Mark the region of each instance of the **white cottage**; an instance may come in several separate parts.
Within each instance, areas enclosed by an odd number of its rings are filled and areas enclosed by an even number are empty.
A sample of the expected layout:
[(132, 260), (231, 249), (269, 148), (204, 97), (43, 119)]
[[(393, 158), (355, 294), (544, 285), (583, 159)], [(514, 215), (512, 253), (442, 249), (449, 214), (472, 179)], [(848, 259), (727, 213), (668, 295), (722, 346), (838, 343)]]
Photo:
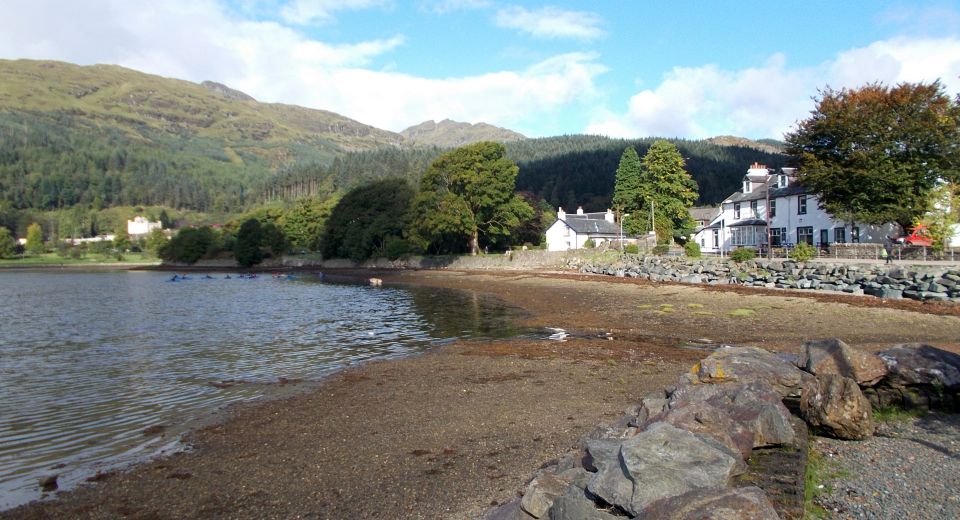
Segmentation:
[(582, 207), (578, 208), (576, 214), (566, 214), (562, 207), (558, 209), (557, 220), (546, 230), (546, 242), (548, 251), (563, 251), (573, 249), (582, 249), (587, 240), (593, 240), (596, 246), (600, 246), (603, 242), (616, 242), (622, 238), (622, 231), (615, 219), (614, 213), (609, 208), (606, 212), (584, 213)]
[(795, 168), (770, 169), (754, 162), (743, 179), (742, 189), (722, 201), (720, 212), (711, 223), (698, 231), (693, 238), (705, 253), (728, 252), (739, 247), (764, 248), (768, 242), (767, 231), (768, 221), (770, 226), (769, 241), (773, 247), (791, 246), (801, 242), (823, 249), (834, 243), (882, 243), (884, 236), (899, 234), (899, 226), (892, 224), (878, 226), (838, 220), (821, 208), (818, 199), (797, 182)]

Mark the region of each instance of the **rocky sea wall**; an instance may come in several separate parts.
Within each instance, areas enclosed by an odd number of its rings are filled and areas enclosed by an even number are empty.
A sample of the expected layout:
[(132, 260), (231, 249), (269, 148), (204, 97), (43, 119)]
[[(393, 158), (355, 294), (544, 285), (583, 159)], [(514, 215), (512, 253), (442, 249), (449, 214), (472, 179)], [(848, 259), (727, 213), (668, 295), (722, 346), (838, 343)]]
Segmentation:
[(871, 295), (883, 298), (960, 302), (960, 266), (893, 266), (862, 264), (843, 264), (818, 261), (806, 263), (787, 260), (752, 260), (739, 263), (718, 259), (700, 259), (623, 255), (615, 262), (598, 262), (576, 258), (569, 259), (564, 267), (582, 272), (620, 277), (640, 278), (656, 282), (673, 282), (716, 285), (731, 284), (755, 287), (831, 291), (859, 295)]

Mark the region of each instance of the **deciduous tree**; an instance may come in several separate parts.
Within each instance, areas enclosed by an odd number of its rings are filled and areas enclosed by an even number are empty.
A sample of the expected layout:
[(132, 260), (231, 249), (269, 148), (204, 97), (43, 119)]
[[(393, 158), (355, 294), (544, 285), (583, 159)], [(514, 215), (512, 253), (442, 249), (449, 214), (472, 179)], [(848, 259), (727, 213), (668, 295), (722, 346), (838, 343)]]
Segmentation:
[(395, 239), (401, 238), (408, 226), (411, 203), (415, 195), (415, 191), (404, 179), (395, 178), (377, 181), (354, 189), (347, 193), (334, 208), (326, 222), (326, 228), (322, 241), (322, 252), (325, 257), (349, 258), (358, 262), (385, 252), (385, 247), (391, 237)]
[(6, 258), (14, 256), (15, 252), (16, 243), (9, 229), (5, 227), (0, 226), (0, 258)]
[(234, 257), (240, 266), (247, 267), (260, 263), (263, 258), (260, 248), (262, 239), (262, 227), (260, 222), (253, 217), (243, 222), (237, 234), (236, 241), (234, 245)]
[(419, 193), (415, 201), (415, 227), (418, 233), (429, 242), (436, 244), (451, 236), (466, 240), (471, 255), (479, 252), (481, 239), (495, 245), (510, 235), (524, 219), (533, 216), (533, 209), (515, 193), (518, 166), (505, 157), (505, 149), (502, 144), (491, 142), (478, 142), (444, 154), (432, 163), (423, 175)]
[(688, 212), (698, 197), (697, 185), (685, 168), (685, 161), (674, 144), (664, 140), (658, 140), (652, 144), (642, 161), (642, 170), (640, 190), (644, 197), (643, 204), (633, 217), (624, 224), (629, 228), (640, 227), (649, 230), (649, 226), (637, 224), (647, 221), (645, 215), (649, 213), (652, 203), (658, 242), (683, 241), (695, 226)]
[(39, 223), (34, 222), (29, 225), (27, 229), (26, 244), (26, 250), (32, 254), (38, 254), (43, 253), (45, 249), (42, 228)]
[(897, 222), (906, 229), (931, 208), (931, 193), (940, 181), (960, 181), (960, 102), (951, 100), (938, 82), (928, 83), (903, 83), (893, 87), (877, 83), (854, 89), (835, 90), (828, 88), (822, 91), (809, 118), (799, 123), (797, 129), (786, 136), (789, 153), (799, 167), (799, 180), (818, 197), (823, 208), (842, 219), (872, 223)]

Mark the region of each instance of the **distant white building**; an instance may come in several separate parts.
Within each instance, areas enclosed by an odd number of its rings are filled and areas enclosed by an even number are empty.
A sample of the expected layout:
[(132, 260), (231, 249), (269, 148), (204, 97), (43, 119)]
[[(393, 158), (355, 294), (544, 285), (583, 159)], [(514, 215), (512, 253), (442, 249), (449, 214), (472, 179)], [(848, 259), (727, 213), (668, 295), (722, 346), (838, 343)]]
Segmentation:
[(895, 223), (879, 226), (838, 220), (821, 208), (818, 199), (797, 182), (795, 168), (768, 169), (763, 165), (754, 163), (743, 178), (742, 188), (723, 201), (718, 215), (706, 226), (697, 231), (693, 238), (705, 253), (729, 252), (739, 247), (765, 247), (767, 243), (767, 224), (770, 220), (770, 244), (774, 247), (792, 246), (801, 242), (820, 248), (825, 248), (834, 243), (881, 243), (886, 235), (898, 235), (901, 231)]
[(606, 212), (584, 213), (582, 207), (577, 209), (576, 214), (566, 214), (562, 207), (558, 209), (557, 220), (546, 230), (546, 242), (548, 251), (564, 251), (574, 249), (582, 249), (587, 240), (593, 240), (594, 244), (599, 247), (602, 243), (619, 241), (622, 237), (622, 230), (616, 222), (614, 214), (609, 208)]
[(162, 224), (160, 221), (152, 222), (140, 216), (136, 216), (133, 220), (127, 220), (127, 234), (133, 236), (147, 235), (148, 234), (155, 229), (162, 229)]

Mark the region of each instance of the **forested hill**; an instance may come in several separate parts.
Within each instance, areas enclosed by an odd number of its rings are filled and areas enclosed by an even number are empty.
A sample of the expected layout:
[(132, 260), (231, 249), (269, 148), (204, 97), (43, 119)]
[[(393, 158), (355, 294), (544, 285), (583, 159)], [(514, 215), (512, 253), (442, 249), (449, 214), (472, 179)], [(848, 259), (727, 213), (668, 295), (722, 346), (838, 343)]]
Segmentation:
[[(616, 171), (622, 151), (628, 146), (634, 146), (641, 158), (656, 139), (626, 140), (584, 135), (573, 135), (506, 142), (507, 156), (521, 167), (517, 182), (518, 190), (534, 193), (555, 207), (575, 208), (580, 205), (589, 211), (599, 211), (608, 207), (611, 201)], [(353, 153), (336, 158), (330, 166), (306, 165), (291, 169), (268, 179), (255, 190), (264, 200), (293, 198), (311, 195), (326, 196), (334, 191), (377, 179), (400, 176), (416, 181), (432, 160), (443, 152), (442, 147), (404, 149), (392, 148)], [(783, 166), (787, 158), (783, 155), (759, 150), (752, 146), (723, 146), (704, 141), (671, 140), (679, 149), (686, 161), (687, 169), (700, 187), (700, 204), (715, 204), (741, 187), (742, 177), (754, 161), (772, 168)]]
[[(237, 213), (264, 202), (312, 196), (323, 198), (375, 179), (400, 176), (416, 182), (429, 163), (445, 149), (447, 137), (470, 143), (478, 139), (507, 140), (508, 155), (520, 165), (519, 188), (541, 196), (553, 206), (602, 210), (609, 204), (618, 160), (625, 146), (634, 145), (642, 157), (652, 140), (626, 141), (593, 136), (567, 136), (533, 139), (485, 124), (469, 125), (448, 121), (409, 128), (410, 138), (366, 125), (331, 112), (288, 105), (260, 103), (244, 93), (214, 82), (195, 83), (160, 77), (110, 65), (81, 66), (52, 61), (0, 60), (0, 215), (21, 211), (48, 211), (78, 206), (95, 210), (116, 206), (162, 206), (218, 213)], [(701, 203), (716, 203), (738, 187), (745, 169), (755, 161), (779, 167), (784, 157), (749, 146), (722, 146), (702, 141), (676, 141), (700, 187)]]
[(295, 164), (310, 163), (329, 164), (334, 157), (349, 152), (402, 144), (404, 137), (332, 113), (289, 105), (260, 103), (245, 94), (213, 82), (199, 84), (151, 75), (112, 65), (79, 66), (62, 62), (0, 59), (0, 199), (14, 208), (54, 209), (79, 204), (121, 205), (156, 204), (205, 210), (237, 209), (248, 203), (246, 190), (272, 173)]
[[(567, 209), (583, 206), (586, 211), (600, 211), (608, 208), (612, 197), (616, 171), (622, 153), (627, 146), (633, 146), (642, 159), (655, 139), (623, 140), (595, 136), (575, 135), (520, 141), (508, 144), (508, 155), (519, 164), (518, 189), (535, 193), (555, 207), (562, 206)], [(774, 169), (785, 165), (787, 156), (744, 145), (731, 146), (714, 144), (707, 141), (695, 141), (668, 139), (678, 148), (686, 163), (686, 167), (699, 187), (698, 204), (716, 204), (741, 187), (742, 177), (752, 163), (758, 162)]]

